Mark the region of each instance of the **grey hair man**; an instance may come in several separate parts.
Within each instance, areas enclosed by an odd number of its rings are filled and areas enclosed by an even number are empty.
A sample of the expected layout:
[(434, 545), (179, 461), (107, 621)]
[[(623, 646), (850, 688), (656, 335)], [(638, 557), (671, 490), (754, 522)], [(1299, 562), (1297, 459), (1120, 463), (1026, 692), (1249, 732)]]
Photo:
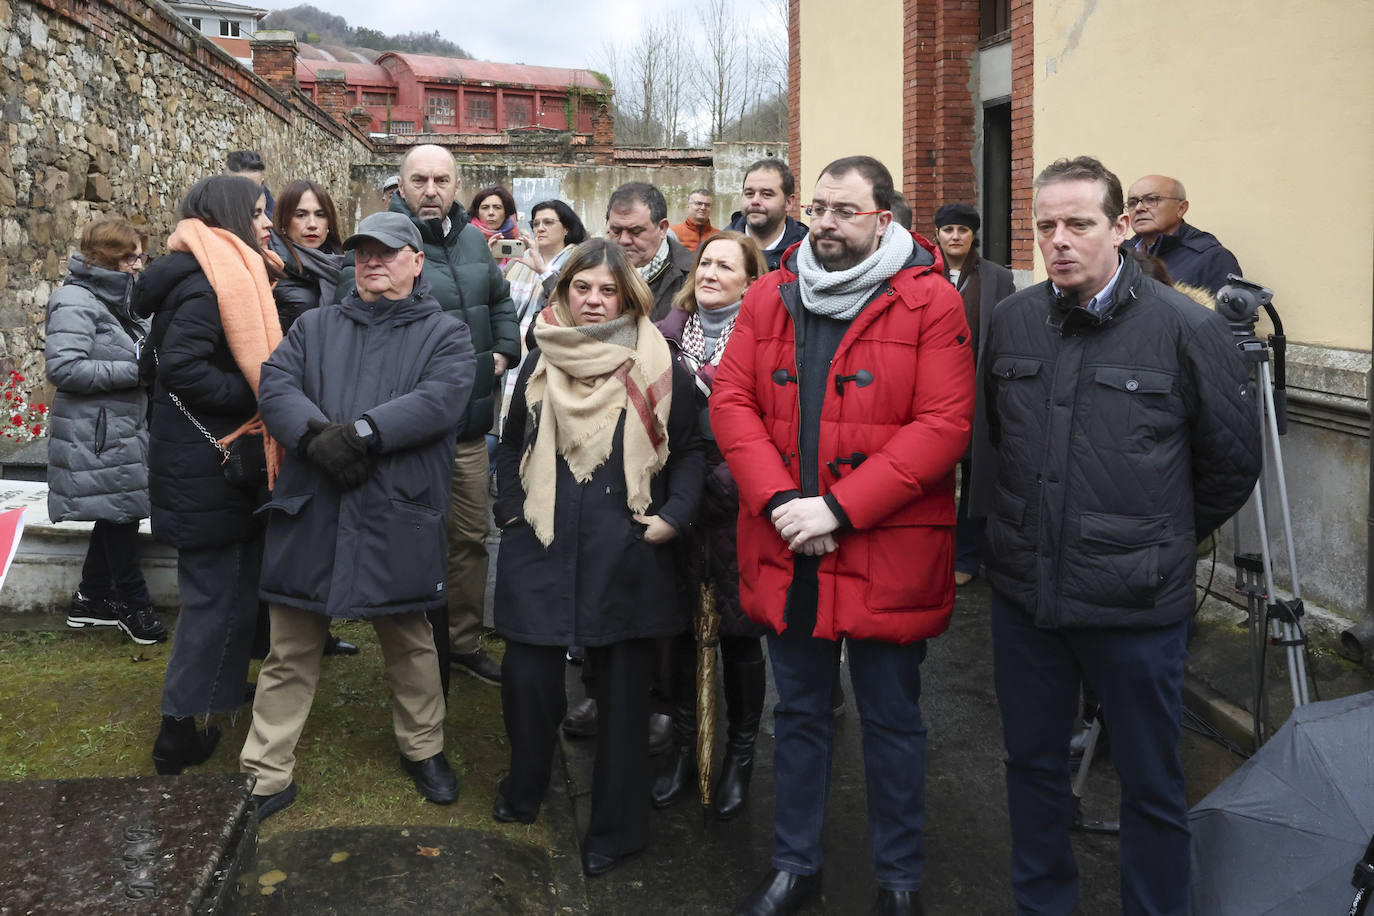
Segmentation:
[(693, 269), (693, 254), (670, 235), (666, 200), (658, 187), (642, 182), (630, 182), (620, 186), (611, 195), (606, 214), (606, 236), (619, 245), (632, 265), (649, 286), (655, 298), (651, 319), (657, 322), (668, 315), (674, 298)]

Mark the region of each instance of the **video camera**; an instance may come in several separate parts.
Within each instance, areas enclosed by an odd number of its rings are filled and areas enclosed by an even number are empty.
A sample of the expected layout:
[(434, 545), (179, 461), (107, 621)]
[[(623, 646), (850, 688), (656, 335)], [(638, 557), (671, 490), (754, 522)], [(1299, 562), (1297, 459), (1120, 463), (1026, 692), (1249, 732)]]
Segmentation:
[[(1228, 322), (1238, 342), (1242, 357), (1249, 362), (1272, 361), (1272, 383), (1275, 412), (1280, 436), (1287, 433), (1286, 399), (1286, 341), (1281, 320), (1273, 303), (1274, 291), (1235, 274), (1227, 274), (1228, 283), (1219, 290), (1216, 297), (1217, 310)], [(1267, 344), (1258, 340), (1254, 334), (1260, 308), (1268, 314), (1275, 331), (1268, 336)]]

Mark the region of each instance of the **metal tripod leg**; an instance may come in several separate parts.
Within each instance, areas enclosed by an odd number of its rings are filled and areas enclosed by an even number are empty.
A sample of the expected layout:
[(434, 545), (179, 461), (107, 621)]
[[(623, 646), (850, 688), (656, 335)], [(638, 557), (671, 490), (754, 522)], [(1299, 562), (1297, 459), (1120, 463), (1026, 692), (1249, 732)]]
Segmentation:
[(1082, 803), (1087, 777), (1091, 767), (1103, 726), (1100, 711), (1093, 713), (1079, 766), (1072, 783), (1072, 790), (1075, 805), (1074, 818), (1071, 828), (1079, 832), (1116, 835), (1120, 832), (1119, 821), (1088, 820), (1083, 817)]

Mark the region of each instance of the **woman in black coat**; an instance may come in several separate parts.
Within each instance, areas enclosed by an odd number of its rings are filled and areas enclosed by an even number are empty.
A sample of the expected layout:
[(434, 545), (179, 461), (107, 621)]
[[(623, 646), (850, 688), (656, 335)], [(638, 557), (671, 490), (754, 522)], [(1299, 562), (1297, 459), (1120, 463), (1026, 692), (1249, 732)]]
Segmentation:
[(582, 843), (583, 868), (587, 875), (600, 875), (647, 844), (649, 811), (648, 688), (655, 662), (655, 639), (676, 635), (685, 625), (677, 606), (672, 540), (686, 532), (695, 518), (704, 470), (690, 375), (673, 364), (667, 343), (649, 320), (653, 295), (613, 242), (594, 238), (572, 252), (547, 308), (536, 318), (533, 348), (520, 373), (497, 454), (498, 495), (493, 512), (502, 531), (495, 592), (495, 622), (507, 645), (502, 670), (502, 699), (511, 752), (509, 774), (500, 787), (492, 814), (499, 821), (534, 822), (548, 786), (557, 729), (566, 709), (563, 656), (568, 645), (582, 645), (597, 667), (596, 696), (600, 714), (589, 827)]
[[(181, 606), (163, 686), (162, 725), (152, 751), (157, 772), (170, 775), (208, 759), (219, 737), (218, 728), (196, 729), (195, 716), (233, 711), (242, 705), (258, 609), (258, 574), (262, 551), (262, 524), (253, 514), (266, 497), (265, 473), (272, 444), (250, 429), (257, 414), (256, 386), (261, 365), (282, 337), (268, 277), (279, 274), (280, 261), (266, 249), (270, 224), (261, 187), (246, 178), (220, 175), (197, 182), (182, 201), (178, 226), (167, 242), (170, 253), (147, 267), (136, 295), (135, 310), (153, 321), (143, 360), (155, 372), (149, 458), (152, 534), (178, 549), (178, 583)], [(222, 450), (232, 444), (264, 478), (237, 485), (225, 478)]]
[[(738, 492), (728, 467), (711, 434), (708, 420), (701, 423), (705, 447), (705, 475), (698, 523), (679, 544), (679, 600), (685, 620), (693, 617), (703, 584), (713, 589), (720, 618), (719, 639), (728, 730), (725, 755), (712, 795), (713, 811), (723, 821), (735, 817), (745, 805), (752, 773), (755, 743), (764, 701), (766, 679), (761, 639), (767, 629), (747, 617), (740, 606), (736, 543)], [(658, 324), (680, 365), (696, 378), (694, 398), (701, 417), (707, 417), (709, 393), (749, 285), (768, 269), (759, 245), (742, 232), (723, 230), (698, 247), (693, 273), (675, 300), (675, 309)], [(653, 786), (652, 801), (657, 808), (671, 804), (695, 784), (697, 720), (696, 641), (690, 629), (675, 640), (673, 656), (674, 752)]]

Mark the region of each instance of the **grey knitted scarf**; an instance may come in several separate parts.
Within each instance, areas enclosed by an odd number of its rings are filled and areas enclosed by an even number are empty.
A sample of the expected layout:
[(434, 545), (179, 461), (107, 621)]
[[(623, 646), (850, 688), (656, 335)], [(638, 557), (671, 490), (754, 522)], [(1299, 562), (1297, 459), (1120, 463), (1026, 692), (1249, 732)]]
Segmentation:
[(897, 274), (906, 264), (915, 248), (912, 235), (894, 222), (889, 224), (876, 250), (858, 265), (843, 271), (827, 271), (816, 258), (810, 238), (800, 246), (798, 253), (798, 274), (803, 307), (812, 314), (848, 322), (857, 316), (881, 284)]

